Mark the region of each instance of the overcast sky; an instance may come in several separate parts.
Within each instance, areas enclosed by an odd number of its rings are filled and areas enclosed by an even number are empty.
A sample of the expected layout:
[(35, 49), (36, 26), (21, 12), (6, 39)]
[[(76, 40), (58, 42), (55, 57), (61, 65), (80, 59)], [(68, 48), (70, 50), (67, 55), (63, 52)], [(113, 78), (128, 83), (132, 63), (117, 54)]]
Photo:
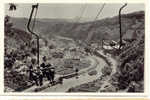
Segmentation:
[[(90, 19), (94, 18), (100, 9), (102, 5), (102, 3), (100, 4), (39, 4), (39, 10), (38, 8), (37, 18), (66, 18), (73, 19), (80, 16), (83, 8), (86, 7), (85, 12), (84, 12), (82, 17), (85, 18), (90, 18)], [(7, 3), (5, 6), (5, 15), (7, 15), (15, 17), (29, 17), (31, 10), (31, 5), (33, 4), (17, 4), (17, 10), (15, 11), (8, 11), (9, 7)], [(99, 17), (99, 19), (107, 17), (110, 17), (118, 15), (119, 8), (124, 4), (106, 4), (102, 12)], [(144, 4), (129, 4), (123, 9), (122, 13), (128, 13), (138, 11), (144, 10), (145, 8)]]

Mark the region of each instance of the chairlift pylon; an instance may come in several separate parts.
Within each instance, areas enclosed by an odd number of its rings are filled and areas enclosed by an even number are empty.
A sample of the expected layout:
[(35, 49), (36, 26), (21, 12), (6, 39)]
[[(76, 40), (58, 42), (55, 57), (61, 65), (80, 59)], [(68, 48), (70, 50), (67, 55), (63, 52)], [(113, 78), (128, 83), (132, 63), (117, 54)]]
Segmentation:
[[(121, 16), (121, 12), (126, 5), (127, 7), (127, 3), (125, 3), (119, 10), (119, 23), (120, 35), (120, 39), (119, 43), (120, 41), (119, 46), (119, 51), (121, 48), (123, 43), (122, 42), (122, 27)], [(103, 44), (104, 40), (103, 38), (102, 43), (102, 49), (104, 44), (104, 42)]]
[(30, 15), (27, 26), (28, 31), (36, 37), (37, 41), (37, 63), (39, 66), (39, 37), (35, 32), (34, 34), (33, 30), (30, 29), (30, 26), (33, 14), (35, 9), (37, 10), (39, 5), (38, 2), (36, 5), (32, 5), (32, 9)]
[(119, 19), (120, 31), (120, 42), (119, 51), (121, 49), (122, 43), (122, 29), (121, 16), (121, 12), (126, 5), (127, 7), (127, 3), (125, 3), (119, 10)]

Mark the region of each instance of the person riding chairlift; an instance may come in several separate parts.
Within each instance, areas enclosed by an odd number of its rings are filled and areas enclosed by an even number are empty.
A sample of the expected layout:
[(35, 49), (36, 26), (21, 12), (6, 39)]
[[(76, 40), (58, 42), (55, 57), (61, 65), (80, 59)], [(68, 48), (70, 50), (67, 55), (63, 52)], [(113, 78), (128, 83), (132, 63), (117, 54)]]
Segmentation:
[(43, 77), (46, 77), (46, 57), (44, 55), (43, 59), (43, 63), (40, 65), (43, 75)]
[(55, 68), (53, 67), (50, 68), (50, 72), (51, 82), (49, 82), (53, 85), (54, 84), (55, 74)]
[(46, 77), (49, 82), (51, 82), (51, 77), (50, 73), (51, 73), (50, 69), (51, 65), (52, 64), (48, 63), (47, 62), (46, 56), (43, 57), (43, 63), (39, 66), (41, 66), (42, 74), (43, 72), (43, 77)]
[(36, 80), (34, 74), (34, 69), (33, 69), (35, 65), (36, 60), (35, 59), (31, 59), (31, 65), (30, 65), (28, 70), (29, 72), (29, 79), (31, 82), (35, 81), (36, 83)]
[(43, 85), (43, 75), (41, 70), (39, 66), (37, 66), (36, 72), (38, 80), (38, 85), (41, 86)]
[(31, 82), (36, 84), (36, 86), (39, 86), (38, 78), (37, 71), (36, 69), (31, 66), (30, 65), (29, 74), (29, 78)]

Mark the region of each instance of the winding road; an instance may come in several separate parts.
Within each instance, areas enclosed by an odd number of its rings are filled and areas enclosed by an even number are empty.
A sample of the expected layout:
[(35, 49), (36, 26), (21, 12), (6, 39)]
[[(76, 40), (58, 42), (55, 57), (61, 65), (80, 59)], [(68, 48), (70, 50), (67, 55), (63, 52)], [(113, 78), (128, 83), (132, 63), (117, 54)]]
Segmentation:
[[(66, 92), (69, 88), (74, 87), (81, 84), (85, 83), (90, 82), (96, 79), (100, 76), (101, 76), (102, 72), (101, 74), (101, 68), (103, 68), (106, 64), (104, 60), (95, 56), (88, 56), (87, 59), (89, 59), (91, 62), (91, 66), (87, 68), (83, 69), (79, 71), (79, 77), (78, 79), (75, 77), (67, 79), (65, 79), (63, 80), (63, 84), (58, 84), (54, 86), (49, 87), (38, 92)], [(34, 92), (35, 88), (38, 88), (35, 86), (31, 86), (33, 87), (29, 88), (22, 92)], [(87, 73), (92, 70), (96, 70), (98, 72), (96, 73), (98, 74), (91, 76)], [(44, 82), (44, 85), (48, 84), (48, 82)], [(56, 78), (61, 76), (57, 75)]]
[[(87, 68), (83, 69), (79, 71), (79, 78), (73, 77), (74, 78), (65, 79), (63, 80), (63, 84), (59, 84), (52, 86), (48, 86), (48, 87), (43, 89), (40, 91), (37, 92), (64, 92), (69, 91), (67, 90), (73, 87), (78, 86), (85, 83), (91, 82), (97, 79), (102, 75), (101, 70), (103, 67), (107, 65), (105, 61), (101, 58), (94, 56), (88, 56), (87, 59), (89, 59), (91, 62), (91, 66)], [(116, 72), (116, 61), (112, 58), (109, 56), (104, 55), (100, 50), (99, 53), (108, 58), (108, 59), (112, 64), (113, 71), (112, 71), (111, 75)], [(27, 89), (24, 91), (22, 92), (34, 92), (34, 91), (37, 87), (35, 86), (30, 87), (32, 88)], [(97, 74), (95, 75), (90, 76), (88, 73), (89, 71), (93, 71), (91, 70), (96, 70), (97, 72)], [(107, 81), (109, 80), (109, 78), (103, 83), (104, 87), (106, 83), (107, 85)], [(48, 83), (49, 82), (44, 82), (44, 85), (47, 85)], [(61, 76), (59, 75), (57, 75), (56, 78)]]
[(74, 77), (70, 79), (64, 79), (64, 81), (62, 85), (60, 84), (57, 85), (46, 89), (40, 92), (65, 92), (72, 87), (74, 87), (78, 85), (90, 82), (97, 79), (100, 75), (101, 77), (102, 72), (101, 74), (101, 68), (106, 65), (106, 64), (103, 59), (99, 59), (99, 58), (95, 56), (92, 56), (88, 59), (91, 59), (92, 62), (91, 67), (92, 65), (93, 69), (90, 68), (92, 67), (87, 68), (93, 70), (94, 69), (98, 72), (97, 74), (92, 76), (88, 75), (88, 73), (89, 70), (86, 71), (88, 72), (84, 73), (80, 74), (78, 79), (75, 78), (77, 77)]

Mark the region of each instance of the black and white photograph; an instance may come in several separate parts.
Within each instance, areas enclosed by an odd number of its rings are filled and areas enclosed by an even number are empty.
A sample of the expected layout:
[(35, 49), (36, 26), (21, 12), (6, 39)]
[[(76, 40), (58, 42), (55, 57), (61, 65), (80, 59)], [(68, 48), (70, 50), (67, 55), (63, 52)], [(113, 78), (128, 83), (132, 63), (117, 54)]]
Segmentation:
[(5, 3), (4, 6), (5, 10), (4, 15), (4, 93), (17, 93), (15, 92), (28, 93), (92, 93), (144, 93), (145, 89), (144, 79), (145, 73), (144, 60), (145, 54), (145, 7), (144, 3)]

